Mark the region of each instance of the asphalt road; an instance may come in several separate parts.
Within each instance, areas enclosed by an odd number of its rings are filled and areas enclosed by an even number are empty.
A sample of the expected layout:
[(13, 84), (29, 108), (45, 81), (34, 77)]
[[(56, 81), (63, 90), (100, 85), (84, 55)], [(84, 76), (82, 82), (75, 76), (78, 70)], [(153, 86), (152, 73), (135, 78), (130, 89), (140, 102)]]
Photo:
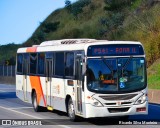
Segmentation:
[[(118, 128), (122, 127), (126, 128), (130, 127), (135, 128), (159, 128), (160, 126), (160, 122), (159, 125), (138, 125), (139, 123), (143, 123), (145, 120), (147, 123), (151, 123), (149, 122), (151, 119), (152, 123), (157, 123), (157, 119), (158, 120), (160, 121), (160, 105), (153, 104), (149, 104), (149, 114), (147, 115), (137, 115), (131, 116), (130, 115), (129, 120), (133, 120), (131, 122), (127, 121), (123, 121), (122, 123), (134, 123), (134, 125), (114, 125), (117, 120), (117, 118), (108, 118), (88, 119), (81, 119), (77, 122), (71, 122), (67, 116), (67, 114), (62, 112), (57, 111), (53, 111), (53, 112), (45, 110), (42, 112), (37, 112), (39, 113), (34, 112), (34, 111), (31, 104), (26, 103), (20, 100), (16, 97), (15, 90), (15, 86), (11, 85), (8, 85), (0, 84), (0, 124), (4, 123), (2, 124), (4, 125), (0, 125), (0, 128), (5, 128), (16, 127), (20, 128), (21, 127), (34, 127), (36, 126), (30, 125), (33, 124), (38, 124), (38, 126), (35, 127), (38, 127), (43, 128), (51, 128), (49, 127), (56, 128), (82, 128), (80, 127), (89, 128), (101, 127), (108, 128)], [(7, 121), (13, 125), (5, 125), (9, 123)], [(119, 117), (118, 120), (120, 120)]]

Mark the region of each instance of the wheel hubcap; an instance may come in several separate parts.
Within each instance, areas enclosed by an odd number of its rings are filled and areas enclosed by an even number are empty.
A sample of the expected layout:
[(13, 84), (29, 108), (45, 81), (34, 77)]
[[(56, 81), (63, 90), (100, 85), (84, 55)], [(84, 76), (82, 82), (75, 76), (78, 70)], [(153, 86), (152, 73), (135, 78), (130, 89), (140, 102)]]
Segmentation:
[(72, 102), (69, 106), (69, 113), (70, 117), (74, 117), (74, 107)]

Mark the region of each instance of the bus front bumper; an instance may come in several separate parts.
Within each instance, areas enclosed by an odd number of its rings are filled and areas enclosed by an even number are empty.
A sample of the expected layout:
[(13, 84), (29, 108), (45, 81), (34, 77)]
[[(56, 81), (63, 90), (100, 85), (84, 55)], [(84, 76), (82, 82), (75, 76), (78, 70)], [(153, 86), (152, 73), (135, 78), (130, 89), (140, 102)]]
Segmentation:
[(135, 105), (126, 106), (108, 107), (97, 107), (90, 104), (86, 104), (86, 118), (99, 117), (103, 117), (118, 116), (134, 115), (141, 114), (148, 114), (148, 101), (144, 102), (146, 103)]

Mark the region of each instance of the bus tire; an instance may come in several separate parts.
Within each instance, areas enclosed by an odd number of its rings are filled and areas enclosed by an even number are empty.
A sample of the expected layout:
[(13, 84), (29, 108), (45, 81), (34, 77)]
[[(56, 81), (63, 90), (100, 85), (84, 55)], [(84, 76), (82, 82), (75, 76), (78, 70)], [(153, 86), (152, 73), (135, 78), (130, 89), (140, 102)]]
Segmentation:
[(77, 117), (75, 114), (75, 110), (73, 102), (71, 98), (70, 98), (68, 102), (68, 108), (67, 106), (68, 111), (68, 115), (71, 121), (76, 121)]
[(37, 97), (36, 92), (34, 92), (32, 98), (32, 104), (35, 111), (36, 112), (37, 112), (41, 111), (41, 107), (38, 105), (37, 101)]

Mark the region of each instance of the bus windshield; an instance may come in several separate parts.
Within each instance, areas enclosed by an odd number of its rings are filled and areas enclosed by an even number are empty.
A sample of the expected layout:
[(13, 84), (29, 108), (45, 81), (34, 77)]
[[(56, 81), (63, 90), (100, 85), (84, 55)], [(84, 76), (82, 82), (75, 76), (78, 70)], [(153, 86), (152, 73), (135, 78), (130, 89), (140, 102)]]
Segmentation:
[(114, 93), (127, 92), (131, 92), (142, 89), (146, 87), (146, 78), (145, 63), (145, 59), (143, 58), (127, 57), (129, 58), (114, 58), (108, 59), (104, 58), (88, 59), (87, 64), (87, 69), (86, 73), (87, 77), (87, 86), (89, 90), (93, 92), (104, 93), (111, 93), (116, 92)]

